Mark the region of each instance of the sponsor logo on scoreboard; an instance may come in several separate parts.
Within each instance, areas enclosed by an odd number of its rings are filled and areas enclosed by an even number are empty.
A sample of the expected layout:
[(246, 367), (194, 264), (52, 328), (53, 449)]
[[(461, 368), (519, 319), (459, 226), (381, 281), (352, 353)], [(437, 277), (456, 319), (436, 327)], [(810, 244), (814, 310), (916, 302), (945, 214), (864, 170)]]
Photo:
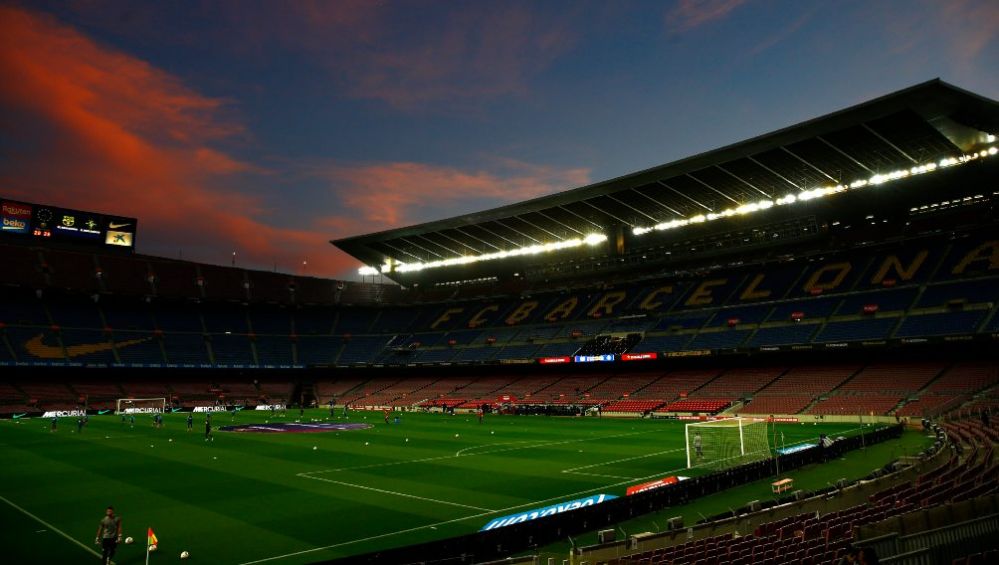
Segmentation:
[(3, 201), (1, 205), (0, 216), (2, 219), (2, 231), (9, 233), (20, 233), (25, 234), (29, 232), (29, 227), (32, 214), (32, 207), (28, 205), (7, 201)]
[(527, 511), (494, 519), (481, 528), (480, 531), (487, 531), (502, 527), (521, 523), (585, 507), (592, 506), (618, 497), (613, 495), (601, 494), (588, 497), (537, 509)]
[(133, 247), (133, 233), (127, 232), (108, 230), (105, 237), (105, 244), (109, 245), (125, 247)]

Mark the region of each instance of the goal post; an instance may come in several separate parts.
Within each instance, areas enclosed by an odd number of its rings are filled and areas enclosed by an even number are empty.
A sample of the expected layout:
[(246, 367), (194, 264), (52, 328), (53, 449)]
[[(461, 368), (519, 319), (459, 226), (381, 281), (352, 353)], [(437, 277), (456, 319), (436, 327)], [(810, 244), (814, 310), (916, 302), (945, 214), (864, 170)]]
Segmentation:
[(766, 420), (739, 417), (717, 420), (711, 420), (687, 424), (685, 428), (685, 437), (687, 461), (687, 467), (704, 467), (714, 469), (728, 468), (750, 462), (762, 460), (771, 456)]
[(166, 397), (158, 398), (121, 398), (117, 399), (116, 409), (115, 414), (130, 414), (153, 413), (165, 413), (166, 409)]

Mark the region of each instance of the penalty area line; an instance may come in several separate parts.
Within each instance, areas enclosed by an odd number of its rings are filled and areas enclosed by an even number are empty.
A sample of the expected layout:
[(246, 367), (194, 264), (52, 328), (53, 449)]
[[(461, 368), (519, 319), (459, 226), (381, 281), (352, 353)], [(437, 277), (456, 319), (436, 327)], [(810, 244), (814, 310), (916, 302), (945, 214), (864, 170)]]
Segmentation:
[(61, 530), (23, 508), (6, 498), (0, 495), (0, 500), (46, 527), (94, 556), (101, 558), (102, 555), (86, 545), (75, 539)]
[(446, 505), (491, 513), (496, 511), (491, 509), (472, 506), (454, 502), (436, 499), (382, 489), (340, 481), (319, 477), (312, 476), (307, 473), (301, 473), (296, 476), (298, 476), (309, 479), (375, 492), (401, 497), (414, 499)]

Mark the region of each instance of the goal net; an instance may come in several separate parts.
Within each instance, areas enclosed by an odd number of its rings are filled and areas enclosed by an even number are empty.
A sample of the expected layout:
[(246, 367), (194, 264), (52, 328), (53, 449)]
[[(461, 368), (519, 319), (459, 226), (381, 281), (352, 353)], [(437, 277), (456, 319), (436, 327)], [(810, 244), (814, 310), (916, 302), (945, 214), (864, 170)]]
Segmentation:
[(766, 421), (756, 421), (751, 418), (731, 418), (727, 419), (707, 421), (687, 424), (685, 429), (687, 461), (687, 467), (703, 467), (711, 469), (723, 469), (771, 457)]
[(116, 410), (115, 414), (165, 413), (166, 403), (166, 398), (122, 398), (117, 400)]

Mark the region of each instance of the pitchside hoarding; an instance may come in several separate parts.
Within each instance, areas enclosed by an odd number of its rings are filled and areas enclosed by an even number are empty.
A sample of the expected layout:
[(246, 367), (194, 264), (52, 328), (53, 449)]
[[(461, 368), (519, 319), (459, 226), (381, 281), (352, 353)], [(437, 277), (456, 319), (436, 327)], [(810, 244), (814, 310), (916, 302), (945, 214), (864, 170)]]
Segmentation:
[(680, 476), (668, 476), (652, 481), (631, 486), (626, 489), (626, 496), (631, 496), (640, 493), (670, 485), (675, 484), (683, 480), (686, 480), (690, 477)]
[(528, 521), (569, 511), (601, 503), (605, 501), (617, 498), (615, 495), (599, 494), (588, 497), (554, 505), (538, 509), (530, 510), (516, 514), (494, 519), (481, 528), (480, 531), (486, 531), (510, 525), (522, 523)]

